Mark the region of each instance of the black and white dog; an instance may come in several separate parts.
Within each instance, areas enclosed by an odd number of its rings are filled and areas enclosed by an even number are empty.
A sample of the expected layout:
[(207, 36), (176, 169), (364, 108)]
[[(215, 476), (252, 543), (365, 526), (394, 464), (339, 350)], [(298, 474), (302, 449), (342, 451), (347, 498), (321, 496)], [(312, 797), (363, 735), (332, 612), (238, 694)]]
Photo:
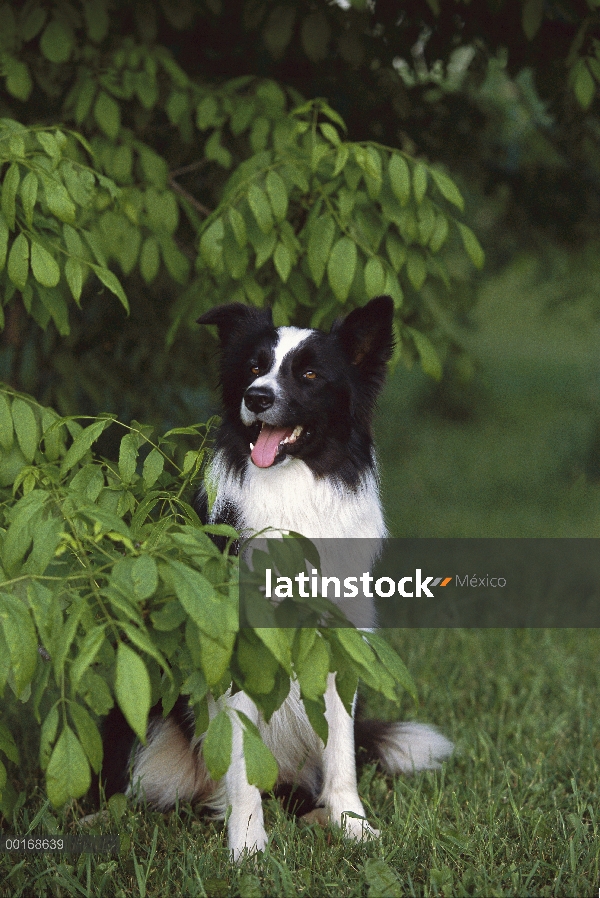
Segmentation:
[[(270, 314), (237, 303), (215, 308), (200, 318), (200, 324), (217, 325), (221, 348), (222, 423), (217, 436), (216, 452), (208, 474), (216, 499), (209, 513), (202, 494), (197, 502), (207, 521), (232, 523), (244, 536), (270, 528), (298, 532), (310, 538), (384, 538), (386, 531), (379, 494), (371, 425), (376, 399), (382, 387), (393, 346), (393, 300), (384, 295), (355, 310), (329, 331), (274, 326)], [(167, 719), (157, 716), (150, 722), (147, 746), (121, 748), (121, 771), (130, 770), (130, 791), (164, 810), (180, 799), (202, 802), (224, 817), (229, 808), (228, 844), (234, 858), (263, 849), (267, 843), (260, 791), (247, 782), (242, 743), (242, 727), (237, 714), (232, 714), (234, 733), (231, 766), (219, 784), (209, 778), (187, 709), (180, 703)], [(368, 824), (357, 790), (354, 722), (337, 694), (334, 674), (330, 674), (325, 699), (329, 736), (324, 746), (307, 719), (296, 682), (291, 683), (289, 695), (267, 725), (250, 698), (240, 692), (222, 699), (230, 709), (245, 713), (257, 726), (279, 765), (279, 784), (294, 783), (310, 793), (323, 814), (355, 840), (377, 833)], [(437, 767), (452, 752), (452, 744), (434, 729), (424, 724), (365, 721), (355, 728), (385, 769), (392, 774)]]

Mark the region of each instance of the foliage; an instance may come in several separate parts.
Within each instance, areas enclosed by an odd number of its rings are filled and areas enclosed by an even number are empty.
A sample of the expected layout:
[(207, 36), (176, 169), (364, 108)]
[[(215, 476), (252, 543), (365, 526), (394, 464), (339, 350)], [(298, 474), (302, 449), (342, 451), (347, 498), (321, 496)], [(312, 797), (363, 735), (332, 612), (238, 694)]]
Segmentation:
[[(154, 440), (151, 428), (135, 423), (120, 426), (111, 415), (82, 422), (60, 416), (23, 395), (0, 391), (0, 434), (2, 443), (0, 529), (0, 693), (8, 686), (20, 701), (30, 703), (41, 729), (40, 759), (50, 800), (57, 806), (88, 791), (91, 769), (98, 773), (103, 756), (97, 722), (116, 702), (140, 740), (144, 741), (149, 709), (160, 700), (166, 714), (182, 692), (196, 711), (197, 733), (207, 732), (203, 748), (208, 767), (216, 778), (227, 770), (231, 749), (231, 719), (223, 709), (209, 723), (207, 693), (219, 697), (231, 684), (249, 694), (269, 718), (286, 697), (291, 676), (297, 676), (308, 715), (325, 740), (327, 736), (323, 695), (329, 670), (336, 670), (339, 693), (350, 708), (359, 675), (393, 701), (398, 683), (413, 689), (402, 662), (375, 633), (362, 638), (354, 629), (239, 628), (236, 557), (218, 551), (209, 534), (235, 539), (237, 533), (227, 525), (202, 526), (187, 500), (204, 462), (209, 425), (175, 429)], [(251, 779), (264, 789), (273, 787), (276, 764), (251, 722), (245, 718), (244, 748)], [(98, 459), (91, 450), (103, 432), (110, 426), (123, 429), (117, 464)], [(5, 724), (0, 724), (0, 750), (9, 761), (18, 762), (17, 746)], [(0, 809), (9, 814), (14, 797), (7, 783), (5, 762), (0, 761)], [(189, 434), (200, 440), (200, 447), (182, 454), (178, 439)]]

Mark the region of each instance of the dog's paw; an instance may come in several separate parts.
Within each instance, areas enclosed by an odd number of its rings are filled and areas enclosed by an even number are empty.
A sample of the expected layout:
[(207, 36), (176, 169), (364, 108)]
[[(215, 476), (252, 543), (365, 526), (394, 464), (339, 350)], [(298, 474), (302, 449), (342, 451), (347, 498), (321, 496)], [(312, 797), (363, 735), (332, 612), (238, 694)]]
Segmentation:
[(234, 862), (240, 862), (244, 857), (256, 854), (260, 851), (264, 851), (268, 841), (268, 837), (261, 819), (257, 815), (253, 815), (249, 818), (243, 818), (235, 819), (231, 816), (228, 823), (228, 838), (230, 853)]
[(378, 830), (372, 827), (366, 819), (366, 815), (361, 803), (353, 796), (347, 796), (345, 801), (343, 797), (328, 804), (327, 810), (330, 821), (341, 828), (346, 836), (356, 841), (362, 841), (368, 839), (378, 838), (380, 834)]

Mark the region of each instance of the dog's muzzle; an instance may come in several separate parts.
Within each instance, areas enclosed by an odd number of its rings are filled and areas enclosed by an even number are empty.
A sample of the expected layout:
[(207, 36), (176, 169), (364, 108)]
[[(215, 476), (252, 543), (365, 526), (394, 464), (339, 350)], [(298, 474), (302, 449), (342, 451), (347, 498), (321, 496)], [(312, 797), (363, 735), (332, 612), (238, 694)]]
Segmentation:
[(244, 402), (247, 408), (252, 412), (257, 414), (265, 411), (271, 407), (275, 401), (275, 393), (271, 388), (264, 386), (250, 386), (246, 391), (244, 395)]

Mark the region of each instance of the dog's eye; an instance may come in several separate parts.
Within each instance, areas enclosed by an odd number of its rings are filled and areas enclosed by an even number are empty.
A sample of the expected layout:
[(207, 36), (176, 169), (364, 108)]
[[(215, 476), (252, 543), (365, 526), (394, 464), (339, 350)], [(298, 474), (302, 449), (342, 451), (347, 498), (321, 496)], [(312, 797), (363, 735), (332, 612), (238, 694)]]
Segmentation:
[(316, 372), (315, 372), (311, 370), (307, 370), (303, 375), (304, 378), (307, 379), (311, 380), (316, 378)]
[(251, 369), (252, 374), (257, 375), (260, 373), (260, 368), (257, 366), (253, 366)]

